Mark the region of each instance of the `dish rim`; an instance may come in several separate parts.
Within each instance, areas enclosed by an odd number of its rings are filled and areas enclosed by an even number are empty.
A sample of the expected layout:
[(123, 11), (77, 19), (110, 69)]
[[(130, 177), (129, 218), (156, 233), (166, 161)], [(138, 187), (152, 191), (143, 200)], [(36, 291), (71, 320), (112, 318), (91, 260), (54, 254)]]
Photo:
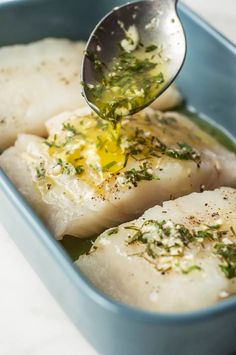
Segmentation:
[[(178, 313), (174, 312), (153, 312), (134, 307), (120, 302), (113, 299), (94, 286), (89, 280), (79, 269), (64, 249), (48, 230), (43, 223), (6, 175), (0, 167), (0, 187), (8, 199), (12, 206), (16, 210), (27, 225), (29, 231), (37, 237), (45, 250), (50, 253), (51, 257), (54, 258), (62, 272), (66, 273), (70, 280), (76, 287), (77, 291), (82, 292), (92, 301), (106, 310), (112, 313), (141, 322), (169, 324), (186, 324), (216, 317), (229, 312), (236, 307), (236, 296), (221, 301), (213, 305), (197, 310)], [(181, 3), (177, 6), (181, 9), (182, 13), (187, 14), (189, 18), (202, 27), (208, 33), (220, 42), (236, 56), (236, 46), (224, 36), (193, 11)], [(30, 0), (17, 0), (16, 3), (28, 3)], [(2, 3), (1, 6), (9, 6), (11, 2)]]

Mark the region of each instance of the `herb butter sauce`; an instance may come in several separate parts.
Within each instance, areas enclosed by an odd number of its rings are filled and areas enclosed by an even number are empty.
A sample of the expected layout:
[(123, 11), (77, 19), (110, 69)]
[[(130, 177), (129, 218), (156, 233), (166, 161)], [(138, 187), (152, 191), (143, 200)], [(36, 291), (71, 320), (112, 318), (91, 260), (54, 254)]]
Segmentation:
[[(138, 111), (152, 101), (162, 91), (165, 81), (166, 61), (163, 57), (162, 52), (162, 46), (157, 46), (151, 42), (147, 45), (142, 44), (135, 26), (131, 26), (127, 31), (124, 28), (125, 37), (119, 44), (119, 51), (117, 56), (112, 58), (109, 64), (105, 65), (100, 59), (99, 52), (103, 49), (98, 47), (96, 53), (86, 53), (98, 75), (99, 79), (96, 84), (91, 84), (85, 83), (83, 84), (89, 92), (92, 99), (91, 101), (95, 104), (98, 114), (104, 119), (110, 121), (115, 125), (124, 117), (132, 114)], [(120, 26), (123, 26), (121, 22)]]
[[(223, 132), (223, 129), (213, 124), (210, 120), (206, 120), (206, 118), (202, 118), (198, 113), (189, 111), (186, 107), (180, 107), (177, 111), (187, 116), (191, 120), (195, 122), (202, 130), (208, 133), (229, 150), (236, 153), (236, 145), (235, 141), (230, 138), (227, 134)], [(93, 243), (97, 236), (94, 236), (89, 239), (84, 240), (71, 236), (66, 236), (61, 242), (63, 246), (73, 260), (77, 260), (79, 256), (84, 254), (88, 252), (92, 247)], [(219, 254), (223, 253), (219, 246), (217, 250), (218, 255)]]

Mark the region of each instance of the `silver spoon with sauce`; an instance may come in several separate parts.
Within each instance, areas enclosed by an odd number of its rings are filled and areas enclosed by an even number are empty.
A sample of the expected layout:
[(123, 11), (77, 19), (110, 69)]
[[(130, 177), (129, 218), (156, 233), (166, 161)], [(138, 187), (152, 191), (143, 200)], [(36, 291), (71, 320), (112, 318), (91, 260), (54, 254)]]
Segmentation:
[(88, 103), (97, 114), (115, 125), (123, 117), (139, 111), (155, 100), (173, 81), (178, 74), (184, 62), (186, 51), (186, 42), (184, 32), (176, 10), (177, 0), (147, 0), (134, 2), (115, 8), (100, 21), (92, 33), (87, 44), (82, 67), (83, 94)]

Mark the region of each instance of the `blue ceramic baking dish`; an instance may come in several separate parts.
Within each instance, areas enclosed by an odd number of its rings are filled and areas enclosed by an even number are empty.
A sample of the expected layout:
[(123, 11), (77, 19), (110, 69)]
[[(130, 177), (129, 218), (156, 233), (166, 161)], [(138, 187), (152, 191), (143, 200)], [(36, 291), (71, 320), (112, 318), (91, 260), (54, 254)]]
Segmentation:
[[(184, 314), (154, 314), (135, 309), (115, 302), (98, 291), (83, 277), (60, 245), (51, 235), (1, 170), (0, 172), (0, 219), (20, 249), (65, 311), (100, 354), (108, 355), (229, 355), (236, 351), (236, 298), (232, 298), (203, 310)], [(190, 105), (203, 114), (214, 119), (216, 123), (220, 124), (234, 136), (236, 136), (236, 51), (234, 46), (180, 3), (179, 13), (184, 25), (187, 37), (188, 49), (186, 61), (178, 80), (178, 84)], [(0, 6), (0, 45), (30, 42), (46, 36), (67, 37), (74, 39), (86, 39), (96, 22), (111, 8), (123, 2), (118, 0), (66, 0), (2, 0)]]

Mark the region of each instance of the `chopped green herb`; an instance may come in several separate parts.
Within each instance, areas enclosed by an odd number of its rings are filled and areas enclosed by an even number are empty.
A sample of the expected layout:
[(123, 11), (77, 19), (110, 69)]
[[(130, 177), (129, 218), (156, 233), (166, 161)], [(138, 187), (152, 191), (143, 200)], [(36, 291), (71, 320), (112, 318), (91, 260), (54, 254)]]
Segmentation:
[(53, 145), (53, 143), (48, 141), (49, 140), (45, 140), (44, 143), (45, 144), (49, 147), (51, 148)]
[(227, 245), (223, 243), (217, 243), (215, 246), (215, 250), (216, 254), (220, 256), (223, 260), (223, 264), (220, 264), (220, 267), (226, 276), (226, 277), (230, 279), (236, 277), (236, 246), (235, 244), (229, 245)]
[(75, 136), (77, 133), (77, 131), (74, 126), (69, 123), (63, 123), (63, 130), (66, 130), (74, 134)]
[(63, 166), (63, 162), (61, 158), (57, 158), (57, 164), (55, 165), (58, 165)]
[(184, 269), (182, 270), (183, 274), (188, 274), (192, 272), (193, 271), (197, 271), (195, 270), (200, 271), (203, 269), (199, 266), (197, 265), (193, 265), (191, 266), (186, 269)]
[(85, 54), (85, 55), (93, 64), (95, 71), (96, 71), (101, 74), (103, 73), (104, 65), (99, 58), (97, 53), (89, 51), (88, 50)]
[(123, 228), (137, 231), (139, 231), (139, 228), (134, 225), (129, 225), (131, 226), (126, 226)]
[(158, 157), (161, 153), (171, 157), (175, 159), (186, 160), (193, 160), (199, 167), (201, 162), (201, 157), (199, 152), (187, 144), (183, 143), (178, 143), (178, 148), (174, 148), (170, 147), (165, 144), (157, 137), (152, 135), (146, 136), (144, 130), (136, 128), (134, 135), (130, 137), (129, 141), (129, 145), (126, 150), (126, 154), (130, 156), (135, 156), (141, 154), (147, 157), (153, 156)]
[(131, 236), (130, 234), (128, 237), (128, 244), (134, 243), (134, 242), (138, 241), (142, 241), (142, 237), (143, 235), (142, 230), (135, 226), (125, 226), (124, 228), (126, 229), (135, 231), (135, 233)]
[(132, 183), (135, 187), (136, 186), (139, 181), (146, 180), (150, 181), (151, 180), (158, 180), (158, 177), (154, 175), (150, 166), (149, 166), (147, 162), (145, 162), (139, 166), (139, 170), (137, 170), (134, 168), (131, 169), (126, 171), (125, 172), (124, 174), (128, 182)]
[(102, 171), (105, 172), (109, 171), (110, 168), (117, 164), (117, 162), (115, 161), (111, 161), (113, 162), (110, 162), (104, 166), (102, 167)]
[(219, 266), (227, 278), (231, 278), (236, 277), (236, 244), (227, 244), (223, 243), (223, 239), (228, 232), (220, 230), (221, 224), (205, 225), (202, 228), (190, 230), (181, 224), (176, 224), (171, 221), (166, 221), (146, 220), (141, 227), (133, 226), (127, 226), (124, 228), (135, 232), (127, 237), (128, 245), (138, 242), (146, 247), (140, 255), (145, 257), (145, 253), (153, 259), (155, 259), (158, 271), (162, 271), (161, 258), (166, 256), (173, 261), (171, 263), (168, 267), (168, 270), (175, 266), (179, 266), (181, 270), (185, 275), (195, 270), (201, 270), (201, 267), (197, 265), (191, 265), (188, 267), (183, 269), (176, 258), (182, 257), (191, 244), (196, 243), (200, 246), (204, 247), (204, 241), (212, 242), (217, 241), (217, 243), (212, 243), (212, 247), (216, 255), (218, 255), (224, 261)]
[(38, 166), (34, 169), (36, 169), (36, 177), (37, 179), (44, 178), (46, 173), (46, 171), (44, 167), (44, 163), (42, 162), (40, 162), (39, 166)]
[(112, 228), (107, 231), (107, 235), (109, 236), (115, 234), (117, 234), (119, 229), (118, 227), (114, 227), (116, 228)]
[(43, 171), (38, 167), (36, 167), (36, 176), (38, 179), (44, 177), (45, 175)]
[(81, 175), (84, 171), (84, 169), (82, 165), (77, 165), (79, 166), (75, 167), (76, 174)]
[(52, 147), (60, 148), (60, 146), (61, 145), (57, 144), (57, 134), (54, 134), (53, 139), (51, 141), (48, 139), (43, 142), (47, 145), (47, 146), (51, 148)]
[(184, 246), (188, 246), (189, 243), (195, 240), (195, 234), (191, 233), (191, 231), (183, 225), (181, 224), (180, 224), (175, 225), (175, 226), (178, 232), (178, 236), (179, 238), (182, 242)]
[(63, 174), (64, 173), (68, 175), (70, 175), (72, 171), (70, 166), (67, 162), (64, 166), (63, 170)]
[(150, 45), (146, 47), (145, 51), (146, 53), (151, 52), (157, 49), (158, 47), (155, 45)]
[(85, 139), (86, 138), (84, 134), (80, 132), (78, 132), (74, 126), (69, 123), (64, 123), (63, 126), (63, 130), (65, 130), (71, 133), (71, 135), (62, 140), (60, 140), (56, 133), (53, 138), (54, 139), (48, 139), (43, 142), (50, 148), (54, 147), (55, 148), (61, 148), (66, 147), (67, 144), (71, 143), (72, 140), (75, 136), (81, 138), (81, 139)]
[(158, 122), (162, 123), (160, 124), (169, 125), (173, 125), (177, 123), (177, 120), (173, 117), (160, 117), (157, 115)]
[(76, 170), (77, 169), (73, 167), (73, 165), (63, 161), (61, 158), (57, 158), (56, 161), (56, 165), (53, 167), (56, 168), (58, 166), (60, 166), (61, 168), (60, 174), (61, 173), (69, 175), (74, 174)]
[(178, 147), (180, 148), (174, 149), (167, 146), (157, 138), (157, 139), (159, 143), (160, 150), (165, 154), (173, 158), (183, 160), (193, 160), (200, 168), (201, 159), (200, 154), (193, 148), (187, 144), (183, 143), (178, 143)]

